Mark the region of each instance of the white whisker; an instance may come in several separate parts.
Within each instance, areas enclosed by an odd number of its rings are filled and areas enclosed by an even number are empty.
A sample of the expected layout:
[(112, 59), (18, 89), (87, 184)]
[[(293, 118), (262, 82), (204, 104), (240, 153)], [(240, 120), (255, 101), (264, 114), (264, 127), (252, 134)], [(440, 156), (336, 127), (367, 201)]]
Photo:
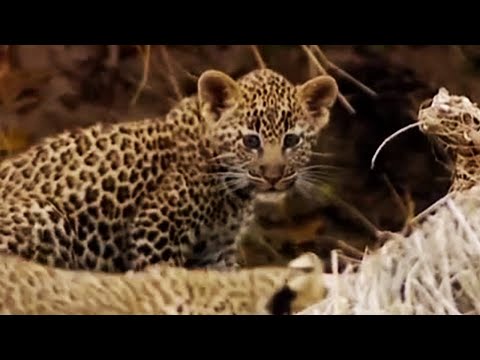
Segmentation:
[(302, 170), (320, 169), (328, 169), (337, 170), (342, 168), (340, 167), (335, 165), (319, 164), (317, 165), (313, 165), (304, 167), (300, 170), (304, 171)]
[(303, 177), (299, 177), (297, 180), (296, 185), (297, 188), (300, 193), (307, 198), (311, 198), (312, 189), (314, 188), (314, 185), (313, 185), (308, 181), (307, 180), (302, 178)]
[(310, 157), (314, 156), (323, 157), (332, 157), (336, 154), (332, 153), (324, 153), (312, 151), (309, 151), (307, 152)]
[(329, 179), (325, 179), (311, 178), (304, 177), (301, 179), (313, 185), (324, 185), (329, 183)]
[(229, 152), (230, 153), (221, 154), (217, 156), (213, 157), (207, 160), (209, 161), (213, 161), (222, 160), (220, 159), (235, 157), (236, 155), (235, 153)]
[(211, 176), (225, 177), (236, 176), (244, 176), (245, 171), (231, 172), (233, 171), (223, 172), (219, 171), (221, 172), (215, 172), (207, 173), (204, 175)]

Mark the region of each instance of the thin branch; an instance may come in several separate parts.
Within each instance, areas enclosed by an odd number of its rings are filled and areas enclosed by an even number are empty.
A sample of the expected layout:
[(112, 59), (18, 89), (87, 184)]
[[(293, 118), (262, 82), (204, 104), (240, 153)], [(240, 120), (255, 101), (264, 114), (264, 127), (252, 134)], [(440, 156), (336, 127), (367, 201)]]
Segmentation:
[(443, 205), (450, 197), (453, 193), (447, 193), (447, 194), (438, 200), (420, 213), (410, 220), (410, 225), (412, 225), (419, 222), (424, 219), (439, 207)]
[(274, 247), (265, 241), (264, 236), (260, 235), (253, 239), (249, 236), (243, 238), (239, 246), (240, 251), (242, 254), (241, 256), (245, 259), (249, 256), (245, 253), (254, 250), (256, 254), (262, 253), (265, 255), (270, 257), (274, 263), (285, 263), (286, 261), (285, 257), (280, 254)]
[(0, 78), (1, 78), (10, 72), (9, 50), (9, 45), (0, 45)]
[(355, 78), (344, 70), (336, 65), (330, 61), (328, 59), (318, 45), (314, 45), (312, 46), (317, 55), (320, 62), (327, 70), (331, 70), (337, 72), (341, 76), (350, 81), (369, 95), (373, 97), (377, 96), (376, 92)]
[(107, 45), (108, 55), (107, 59), (106, 60), (106, 66), (112, 68), (116, 68), (118, 67), (119, 57), (119, 45)]
[(382, 174), (382, 177), (389, 190), (393, 196), (394, 200), (397, 204), (397, 205), (401, 210), (405, 218), (408, 221), (409, 212), (404, 202), (393, 185), (390, 180), (386, 174)]
[(133, 98), (132, 99), (130, 103), (131, 106), (135, 105), (141, 93), (145, 87), (147, 83), (149, 74), (150, 64), (150, 55), (151, 45), (147, 45), (143, 54), (143, 72), (141, 80)]
[(405, 201), (407, 212), (407, 220), (408, 222), (415, 217), (415, 211), (416, 205), (413, 199), (412, 200), (412, 195), (410, 191), (408, 189), (405, 196)]
[(337, 248), (338, 248), (345, 252), (345, 256), (346, 255), (353, 257), (358, 260), (360, 260), (364, 257), (364, 253), (351, 245), (342, 240), (337, 240), (336, 243)]
[(338, 255), (339, 260), (342, 260), (342, 265), (359, 265), (363, 262), (362, 261), (339, 252)]
[(167, 67), (168, 77), (172, 87), (173, 88), (178, 101), (180, 101), (181, 100), (183, 96), (177, 81), (176, 80), (173, 74), (171, 61), (170, 58), (168, 51), (165, 45), (161, 45), (161, 53), (163, 61)]
[(407, 233), (411, 228), (411, 222), (413, 218), (414, 220), (415, 214), (415, 204), (411, 196), (410, 191), (407, 191), (403, 199), (398, 193), (386, 174), (383, 174), (382, 176), (387, 186), (390, 190), (393, 196), (395, 201), (402, 212), (404, 216), (404, 224), (401, 233)]
[(263, 59), (257, 46), (258, 45), (250, 45), (250, 47), (257, 63), (258, 65), (261, 69), (265, 69), (266, 67), (266, 65)]
[(357, 221), (365, 228), (376, 241), (382, 232), (364, 215), (355, 207), (349, 204), (345, 201), (339, 197), (334, 195), (327, 192), (322, 192), (322, 195), (325, 196), (333, 202), (333, 204), (341, 208), (348, 213), (351, 218)]
[[(308, 46), (304, 45), (301, 45), (302, 48), (312, 62), (314, 63), (321, 75), (326, 75), (327, 73), (323, 66), (321, 64), (313, 53)], [(351, 114), (356, 114), (355, 110), (344, 96), (340, 93), (339, 94), (339, 100), (342, 104)]]

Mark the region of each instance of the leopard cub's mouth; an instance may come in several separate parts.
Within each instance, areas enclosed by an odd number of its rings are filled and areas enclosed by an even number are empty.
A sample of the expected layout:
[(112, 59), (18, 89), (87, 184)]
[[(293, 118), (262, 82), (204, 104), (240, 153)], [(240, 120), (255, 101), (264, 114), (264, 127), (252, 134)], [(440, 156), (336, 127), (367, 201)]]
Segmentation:
[(248, 171), (248, 178), (249, 182), (253, 185), (257, 193), (278, 193), (285, 192), (292, 188), (295, 183), (297, 178), (297, 174), (293, 173), (286, 176), (280, 177), (274, 179), (270, 178), (266, 178), (251, 171)]

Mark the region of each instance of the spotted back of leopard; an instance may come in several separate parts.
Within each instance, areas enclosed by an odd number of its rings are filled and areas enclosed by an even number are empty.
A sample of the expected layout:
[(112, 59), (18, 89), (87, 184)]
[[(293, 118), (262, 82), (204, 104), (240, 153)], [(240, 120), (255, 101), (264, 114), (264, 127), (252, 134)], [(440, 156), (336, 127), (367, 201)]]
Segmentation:
[(159, 262), (188, 267), (205, 266), (222, 268), (237, 266), (236, 245), (240, 227), (251, 219), (251, 200), (254, 195), (283, 193), (302, 180), (301, 169), (309, 160), (312, 146), (318, 134), (329, 121), (329, 110), (337, 96), (337, 85), (331, 77), (321, 75), (297, 87), (272, 70), (257, 70), (247, 74), (236, 81), (222, 72), (212, 70), (204, 72), (198, 82), (198, 93), (181, 101), (163, 118), (142, 120), (108, 125), (100, 124), (52, 136), (27, 150), (0, 163), (0, 249), (46, 264), (64, 268), (115, 271), (137, 270)]

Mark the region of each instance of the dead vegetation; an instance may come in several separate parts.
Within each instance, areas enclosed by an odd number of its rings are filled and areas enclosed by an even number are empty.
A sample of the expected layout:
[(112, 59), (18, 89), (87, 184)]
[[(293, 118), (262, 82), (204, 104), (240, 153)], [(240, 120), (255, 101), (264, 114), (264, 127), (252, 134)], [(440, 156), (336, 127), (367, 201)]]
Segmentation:
[(342, 95), (334, 111), (331, 124), (320, 140), (317, 152), (326, 155), (315, 158), (315, 162), (341, 170), (337, 176), (330, 176), (318, 189), (318, 195), (307, 198), (301, 194), (292, 194), (281, 204), (267, 204), (258, 208), (258, 225), (245, 242), (246, 264), (250, 266), (268, 263), (284, 262), (306, 250), (312, 250), (328, 258), (332, 249), (341, 249), (341, 262), (354, 264), (367, 249), (376, 248), (382, 241), (381, 235), (384, 230), (396, 231), (405, 228), (411, 219), (444, 195), (450, 186), (450, 173), (441, 163), (446, 154), (415, 128), (391, 141), (378, 156), (374, 170), (370, 166), (371, 158), (381, 142), (396, 130), (415, 122), (419, 104), (443, 86), (471, 97), (480, 99), (480, 89), (475, 68), (477, 54), (474, 48), (443, 46), (395, 46), (384, 48), (373, 46), (328, 46), (306, 45), (278, 46), (255, 45), (239, 46), (216, 45), (78, 46), (59, 45), (37, 46), (0, 46), (0, 149), (4, 155), (20, 151), (44, 136), (72, 127), (88, 125), (98, 121), (122, 121), (130, 118), (165, 114), (173, 103), (194, 92), (199, 73), (209, 68), (217, 68), (236, 77), (254, 68), (269, 67), (278, 71), (295, 83), (322, 73), (328, 73), (337, 79)]

